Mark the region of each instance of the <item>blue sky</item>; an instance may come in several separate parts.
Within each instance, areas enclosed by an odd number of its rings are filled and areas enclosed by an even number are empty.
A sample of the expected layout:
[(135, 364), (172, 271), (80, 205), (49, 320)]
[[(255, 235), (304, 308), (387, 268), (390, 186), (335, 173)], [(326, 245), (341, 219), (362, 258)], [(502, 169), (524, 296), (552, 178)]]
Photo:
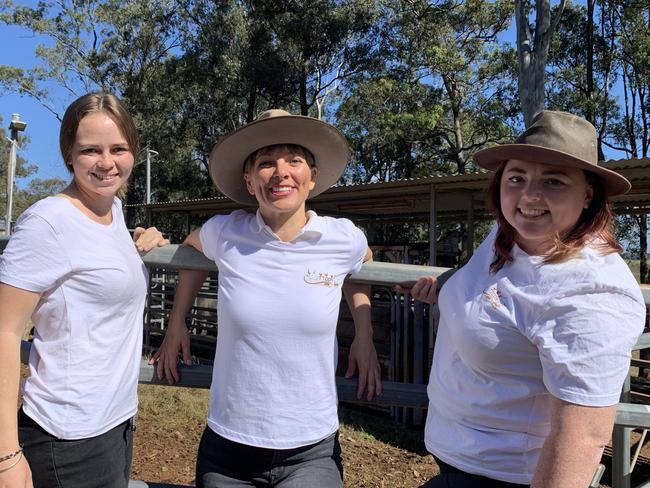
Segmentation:
[[(67, 180), (69, 175), (59, 157), (58, 140), (59, 122), (54, 116), (37, 102), (29, 97), (12, 94), (0, 96), (0, 111), (3, 127), (7, 129), (12, 113), (19, 113), (22, 119), (28, 123), (25, 133), (31, 139), (25, 148), (18, 151), (20, 155), (39, 168), (36, 177), (44, 179), (58, 176)], [(10, 65), (25, 68), (33, 67), (37, 62), (35, 51), (36, 46), (45, 42), (43, 38), (35, 37), (30, 31), (12, 26), (0, 25), (0, 64)], [(59, 89), (54, 92), (58, 105), (65, 108), (74, 98), (66, 94), (63, 90)], [(18, 181), (19, 186), (25, 185), (27, 181)]]

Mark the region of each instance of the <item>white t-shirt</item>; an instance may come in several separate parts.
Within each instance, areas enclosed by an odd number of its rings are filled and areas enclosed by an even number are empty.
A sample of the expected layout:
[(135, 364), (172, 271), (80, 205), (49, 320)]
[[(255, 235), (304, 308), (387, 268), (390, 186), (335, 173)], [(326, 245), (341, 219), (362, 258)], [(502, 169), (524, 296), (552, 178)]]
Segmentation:
[(495, 274), (488, 273), (494, 257), (493, 245), (496, 233), (494, 229), (468, 263), (451, 277), (441, 291), (439, 301), (441, 316), (428, 388), (429, 408), (425, 432), (425, 442), (428, 450), (443, 461), (464, 471), (512, 483), (529, 484), (535, 471), (543, 443), (550, 430), (550, 395), (573, 404), (598, 407), (616, 404), (630, 365), (631, 350), (643, 330), (645, 319), (645, 305), (639, 286), (625, 263), (618, 254), (601, 255), (592, 248), (584, 248), (577, 257), (560, 264), (542, 264), (542, 257), (528, 255), (515, 245), (512, 252), (514, 260)]
[(280, 449), (293, 448), (318, 442), (338, 429), (335, 375), (337, 356), (336, 329), (343, 281), (348, 274), (361, 268), (367, 247), (365, 235), (348, 220), (317, 216), (314, 212), (309, 212), (309, 222), (292, 242), (281, 242), (264, 223), (260, 215), (236, 211), (231, 214), (215, 216), (202, 226), (200, 236), (204, 254), (218, 265), (219, 273), (218, 312), (218, 336), (214, 366), (208, 424), (213, 431), (233, 441), (252, 446)]
[(147, 271), (125, 226), (120, 202), (116, 197), (112, 208), (113, 224), (103, 225), (91, 220), (64, 197), (49, 197), (38, 202), (25, 211), (17, 222), (15, 231), (0, 260), (0, 282), (22, 289), (43, 294), (31, 317), (35, 330), (29, 362), (30, 374), (24, 386), (24, 411), (50, 434), (62, 439), (79, 439), (102, 434), (135, 414), (137, 403), (137, 384), (141, 354), (143, 309), (147, 291)]

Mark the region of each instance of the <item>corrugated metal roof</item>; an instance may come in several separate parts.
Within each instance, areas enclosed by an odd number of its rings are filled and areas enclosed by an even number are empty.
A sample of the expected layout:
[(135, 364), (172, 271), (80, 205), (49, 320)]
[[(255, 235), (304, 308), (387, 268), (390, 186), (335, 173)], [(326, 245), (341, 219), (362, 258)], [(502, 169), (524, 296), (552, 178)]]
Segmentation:
[[(428, 186), (432, 185), (443, 191), (445, 185), (449, 185), (448, 191), (456, 191), (477, 190), (476, 183), (488, 180), (490, 172), (483, 170), (468, 173), (453, 175), (436, 175), (387, 181), (380, 181), (356, 184), (334, 186), (315, 199), (314, 204), (320, 200), (329, 199), (337, 194), (343, 194), (368, 190), (385, 190), (389, 191), (396, 188), (412, 187), (413, 191), (417, 186)], [(650, 158), (631, 158), (627, 159), (610, 160), (601, 164), (609, 169), (620, 170), (633, 173), (628, 176), (633, 182), (639, 180), (650, 180)], [(147, 204), (135, 204), (125, 205), (125, 207), (159, 209), (170, 207), (177, 207), (208, 206), (212, 204), (240, 206), (226, 197), (213, 197), (211, 198), (199, 198)], [(462, 188), (463, 183), (475, 183), (471, 187)], [(637, 170), (648, 170), (646, 174)], [(645, 185), (641, 185), (645, 193)], [(420, 193), (425, 188), (419, 188)], [(359, 194), (354, 195), (359, 198)]]

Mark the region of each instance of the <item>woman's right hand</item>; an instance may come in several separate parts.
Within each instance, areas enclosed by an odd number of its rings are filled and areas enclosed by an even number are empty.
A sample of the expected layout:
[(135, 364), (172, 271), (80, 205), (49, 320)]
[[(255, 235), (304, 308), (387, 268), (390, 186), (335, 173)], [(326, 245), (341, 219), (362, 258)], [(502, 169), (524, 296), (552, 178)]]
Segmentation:
[[(29, 465), (23, 454), (21, 459), (15, 466), (10, 468), (6, 471), (0, 473), (0, 488), (33, 488), (31, 472)], [(12, 463), (16, 460), (13, 459), (0, 463), (0, 470), (4, 469), (12, 465)]]
[(399, 293), (410, 293), (415, 299), (429, 304), (433, 304), (437, 302), (438, 284), (437, 278), (433, 276), (425, 276), (418, 279), (414, 286), (411, 288), (407, 288), (397, 285), (395, 286), (395, 290)]
[(156, 371), (159, 380), (166, 378), (170, 385), (180, 380), (180, 376), (177, 368), (178, 356), (178, 352), (181, 351), (183, 362), (187, 365), (191, 365), (191, 358), (189, 332), (185, 323), (181, 320), (170, 318), (165, 336), (163, 342), (158, 350), (153, 356), (148, 364), (156, 364)]

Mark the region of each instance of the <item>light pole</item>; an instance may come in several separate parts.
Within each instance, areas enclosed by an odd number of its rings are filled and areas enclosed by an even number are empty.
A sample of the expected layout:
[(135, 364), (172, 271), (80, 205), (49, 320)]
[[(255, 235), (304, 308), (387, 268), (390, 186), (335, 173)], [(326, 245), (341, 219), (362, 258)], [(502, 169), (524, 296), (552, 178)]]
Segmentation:
[(13, 199), (13, 188), (15, 176), (16, 156), (18, 133), (25, 130), (27, 125), (26, 122), (20, 120), (20, 115), (17, 113), (13, 113), (11, 117), (9, 128), (11, 132), (11, 136), (10, 140), (11, 144), (9, 161), (7, 175), (7, 203), (5, 223), (5, 235), (9, 236), (11, 233), (12, 209)]
[(156, 156), (159, 154), (156, 150), (152, 150), (147, 147), (146, 152), (147, 152), (146, 159), (146, 204), (151, 204), (151, 184), (150, 186), (151, 178), (151, 162), (152, 156)]

